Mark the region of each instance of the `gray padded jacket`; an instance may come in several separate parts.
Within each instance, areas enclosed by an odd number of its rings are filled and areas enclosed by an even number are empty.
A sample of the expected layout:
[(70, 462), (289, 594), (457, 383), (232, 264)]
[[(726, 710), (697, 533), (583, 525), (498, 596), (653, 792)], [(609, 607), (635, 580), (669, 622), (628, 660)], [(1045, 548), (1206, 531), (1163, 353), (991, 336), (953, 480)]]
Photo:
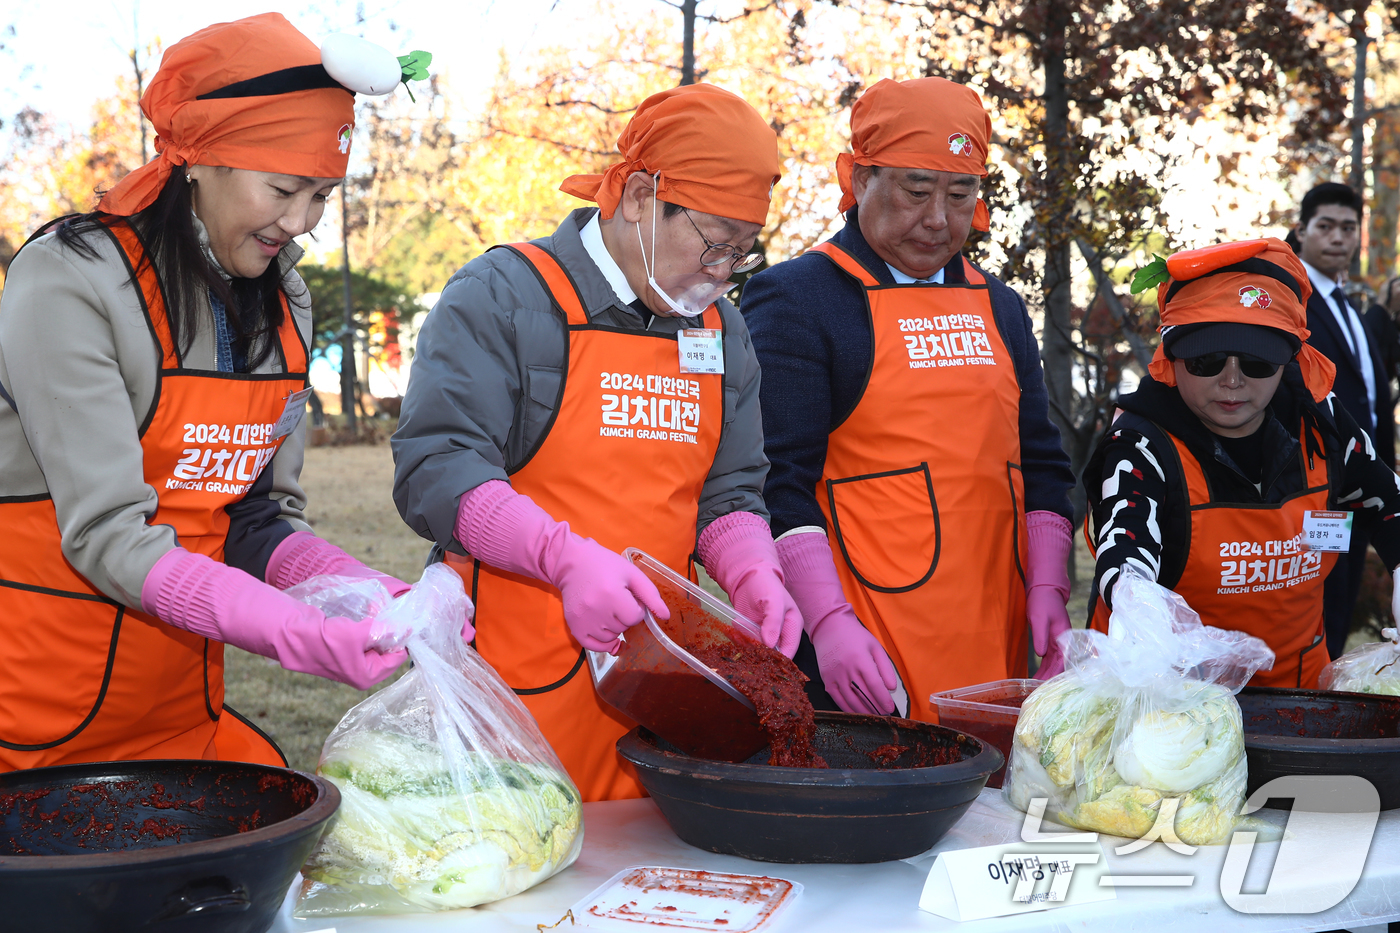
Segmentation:
[[(452, 276), (421, 329), (398, 429), (391, 440), (395, 461), (394, 499), (402, 517), (416, 533), (435, 543), (430, 560), (440, 559), (442, 549), (466, 554), (454, 531), (460, 497), (488, 480), (508, 480), (543, 435), (564, 390), (568, 337), (566, 326), (534, 273), (510, 250), (493, 250), (475, 258)], [(732, 511), (750, 511), (769, 518), (761, 495), (768, 470), (759, 405), (759, 369), (745, 322), (731, 302), (719, 300), (725, 326), (724, 425), (715, 459), (700, 497), (696, 536), (713, 520)], [(552, 235), (533, 242), (558, 259), (578, 287), (591, 323), (642, 331), (645, 322), (637, 311), (623, 304), (587, 252), (579, 235), (597, 208), (585, 208), (572, 212)], [(655, 317), (650, 330), (670, 333), (695, 324), (687, 319)]]

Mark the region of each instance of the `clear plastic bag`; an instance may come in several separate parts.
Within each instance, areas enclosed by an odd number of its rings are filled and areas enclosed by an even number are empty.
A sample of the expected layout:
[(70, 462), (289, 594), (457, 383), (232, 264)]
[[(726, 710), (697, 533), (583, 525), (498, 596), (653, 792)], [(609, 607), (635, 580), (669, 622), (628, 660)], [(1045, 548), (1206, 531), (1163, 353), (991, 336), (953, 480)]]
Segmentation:
[(293, 916), (309, 918), (350, 913), (365, 914), (420, 912), (468, 907), (520, 893), (573, 863), (582, 848), (581, 796), (526, 708), (492, 668), (460, 638), (462, 622), (471, 608), (458, 575), (444, 565), (433, 565), (409, 592), (385, 604), (375, 593), (378, 581), (323, 577), (308, 584), (303, 595), (328, 607), (378, 606), (387, 648), (402, 642), (414, 665), (401, 679), (350, 710), (327, 739), (317, 771), (340, 789), (342, 805), (302, 870), (304, 881)]
[(1272, 667), (1274, 655), (1260, 638), (1204, 625), (1182, 598), (1125, 566), (1116, 584), (1108, 634), (1077, 629), (1060, 635), (1068, 669), (1039, 687), (1024, 703), (1014, 735), (1003, 792), (1009, 804), (1025, 812), (1034, 798), (1048, 798), (1045, 815), (1067, 826), (1138, 839), (1150, 833), (1162, 812), (1173, 816), (1175, 838), (1192, 845), (1228, 842), (1246, 792), (1247, 774), (1241, 713), (1234, 695), (1258, 670)]
[(1400, 695), (1400, 634), (1396, 628), (1383, 628), (1382, 635), (1385, 641), (1361, 645), (1347, 652), (1324, 667), (1319, 678), (1319, 688), (1323, 690), (1395, 695)]
[(381, 612), (394, 600), (389, 591), (378, 579), (358, 576), (326, 574), (315, 576), (286, 589), (284, 593), (319, 610), (326, 616), (358, 620), (372, 618), (370, 646), (384, 652), (399, 649), (411, 633), (411, 629), (399, 632), (392, 621), (386, 622), (380, 618)]

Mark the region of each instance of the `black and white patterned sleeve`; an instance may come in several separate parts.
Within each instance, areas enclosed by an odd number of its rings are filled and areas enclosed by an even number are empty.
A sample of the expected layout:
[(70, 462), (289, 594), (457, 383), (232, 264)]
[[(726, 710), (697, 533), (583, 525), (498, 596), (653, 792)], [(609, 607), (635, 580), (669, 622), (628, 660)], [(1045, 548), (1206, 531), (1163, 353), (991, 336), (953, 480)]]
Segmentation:
[(1149, 579), (1156, 580), (1159, 574), (1163, 547), (1160, 517), (1167, 492), (1167, 485), (1160, 458), (1143, 435), (1129, 429), (1120, 429), (1113, 432), (1105, 443), (1102, 476), (1101, 501), (1095, 509), (1096, 549), (1095, 589), (1110, 609), (1112, 588), (1123, 565), (1132, 565)]
[(1343, 478), (1339, 487), (1338, 507), (1355, 510), (1371, 529), (1371, 542), (1388, 569), (1393, 570), (1400, 562), (1400, 477), (1380, 459), (1370, 438), (1340, 405), (1335, 404), (1334, 396), (1329, 395), (1323, 404), (1329, 407), (1343, 440)]

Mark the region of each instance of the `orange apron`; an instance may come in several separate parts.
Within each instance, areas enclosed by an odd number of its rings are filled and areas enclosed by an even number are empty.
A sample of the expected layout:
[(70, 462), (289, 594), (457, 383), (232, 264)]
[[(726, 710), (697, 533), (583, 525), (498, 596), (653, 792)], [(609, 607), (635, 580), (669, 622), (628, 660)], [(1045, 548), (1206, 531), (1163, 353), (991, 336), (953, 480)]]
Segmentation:
[(864, 287), (875, 349), (866, 387), (852, 414), (830, 433), (823, 476), (816, 492), (832, 536), (844, 592), (858, 617), (886, 648), (909, 692), (912, 718), (936, 722), (931, 693), (1025, 674), (1027, 659), (1024, 568), (1026, 532), (1019, 432), (1020, 389), (1013, 361), (996, 326), (985, 278), (964, 261), (965, 285), (884, 285), (840, 247), (828, 241), (815, 248)]
[[(534, 452), (510, 475), (511, 486), (578, 534), (616, 552), (636, 546), (687, 577), (695, 541), (700, 495), (719, 445), (723, 413), (723, 375), (680, 373), (677, 336), (589, 324), (584, 305), (566, 272), (550, 254), (529, 243), (507, 246), (533, 269), (568, 325), (568, 367), (554, 419)], [(643, 797), (646, 792), (615, 751), (615, 741), (636, 726), (598, 698), (585, 667), (585, 651), (567, 629), (560, 594), (552, 585), (448, 552), (445, 562), (461, 573), (476, 607), (476, 648), (523, 700), (587, 801)], [(704, 328), (723, 329), (720, 311), (712, 305), (704, 314)]]
[[(168, 758), (239, 760), (285, 766), (285, 759), (267, 736), (223, 706), (223, 646), (113, 601), (90, 584), (64, 559), (55, 509), (49, 495), (0, 500), (0, 591), (4, 599), (5, 637), (0, 640), (0, 771), (93, 761)], [(282, 444), (269, 436), (290, 395), (305, 386), (307, 355), (283, 295), (284, 322), (278, 336), (285, 373), (256, 375), (184, 370), (171, 334), (160, 285), (133, 227), (120, 222), (108, 230), (137, 279), (147, 321), (161, 357), (155, 408), (140, 430), (145, 481), (157, 491), (159, 505), (147, 524), (172, 526), (184, 548), (221, 560), (230, 520), (224, 508), (242, 498)]]
[[(1320, 672), (1328, 662), (1323, 625), (1323, 586), (1338, 554), (1305, 549), (1302, 542), (1303, 512), (1329, 509), (1328, 465), (1300, 447), (1307, 489), (1279, 504), (1213, 503), (1202, 466), (1183, 442), (1157, 425), (1173, 443), (1177, 468), (1182, 472), (1189, 498), (1190, 550), (1180, 579), (1173, 588), (1200, 616), (1203, 623), (1260, 637), (1276, 653), (1273, 669), (1258, 672), (1249, 684), (1259, 686), (1316, 689)], [(1107, 632), (1109, 613), (1100, 598), (1091, 623), (1096, 630)]]

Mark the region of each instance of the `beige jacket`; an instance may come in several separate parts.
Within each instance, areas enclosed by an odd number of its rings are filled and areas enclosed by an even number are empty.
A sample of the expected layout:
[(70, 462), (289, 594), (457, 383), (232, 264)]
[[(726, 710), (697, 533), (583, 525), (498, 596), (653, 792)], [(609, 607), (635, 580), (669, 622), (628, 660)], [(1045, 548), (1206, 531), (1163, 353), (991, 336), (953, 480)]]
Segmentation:
[[(55, 506), (65, 558), (98, 590), (129, 607), (140, 608), (141, 586), (155, 562), (178, 543), (172, 527), (147, 525), (157, 508), (157, 492), (143, 480), (143, 453), (138, 431), (154, 405), (160, 355), (121, 257), (109, 237), (96, 233), (88, 238), (100, 256), (89, 260), (62, 246), (53, 233), (25, 245), (10, 267), (0, 299), (0, 499), (50, 494)], [(310, 530), (304, 519), (305, 497), (299, 483), (306, 429), (304, 423), (290, 435), (250, 494), (269, 501), (253, 504), (257, 527), (231, 527), (229, 540), (261, 536), (265, 546), (239, 551), (260, 555), (262, 566), (242, 567), (261, 579), (273, 546), (293, 530)], [(279, 258), (295, 322), (309, 346), (311, 318), (309, 293), (293, 267), (303, 252), (290, 243)], [(183, 363), (187, 369), (216, 370), (213, 317), (206, 304), (207, 326), (201, 327)], [(275, 353), (257, 372), (282, 371)], [(227, 563), (238, 566), (232, 548)]]

